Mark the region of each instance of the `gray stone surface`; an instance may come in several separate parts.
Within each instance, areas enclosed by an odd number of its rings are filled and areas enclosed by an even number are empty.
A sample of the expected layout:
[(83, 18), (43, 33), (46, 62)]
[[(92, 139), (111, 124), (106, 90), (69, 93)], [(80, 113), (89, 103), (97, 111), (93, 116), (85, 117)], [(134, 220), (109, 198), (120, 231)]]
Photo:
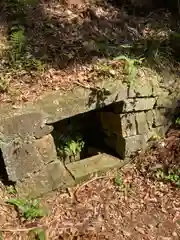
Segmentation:
[(172, 106), (173, 100), (171, 97), (170, 95), (169, 97), (169, 91), (165, 90), (166, 89), (161, 89), (161, 93), (160, 96), (157, 97), (157, 99), (156, 103), (157, 107), (164, 107), (162, 108), (170, 107)]
[(139, 150), (143, 149), (144, 151), (146, 144), (146, 140), (144, 135), (135, 135), (137, 136), (133, 136), (125, 138), (118, 138), (116, 144), (116, 150), (118, 154), (123, 156), (124, 157), (128, 157), (135, 153)]
[(128, 94), (129, 98), (142, 97), (151, 97), (153, 94), (153, 87), (151, 82), (144, 79), (137, 78), (134, 84), (131, 84), (131, 85), (128, 90)]
[(41, 195), (49, 192), (54, 190), (58, 188), (65, 188), (74, 185), (75, 183), (72, 177), (66, 170), (63, 165), (60, 161), (52, 163), (51, 163), (46, 166), (42, 168), (40, 172), (34, 174), (29, 178), (27, 178), (22, 181), (18, 181), (16, 184), (16, 190), (17, 190), (20, 197), (24, 197), (33, 198), (41, 196)]
[(155, 104), (155, 98), (136, 98), (134, 99), (127, 99), (124, 104), (123, 108), (123, 112), (128, 112), (141, 111), (153, 109), (153, 108)]
[[(62, 92), (58, 92), (51, 94), (51, 93), (44, 96), (36, 102), (37, 107), (43, 111), (47, 117), (47, 122), (50, 123), (58, 121), (65, 118), (71, 117), (78, 114), (99, 108), (115, 102), (123, 100), (127, 98), (127, 89), (125, 85), (123, 85), (121, 81), (113, 81), (112, 82), (110, 78), (108, 81), (97, 83), (98, 87), (102, 88), (102, 94), (98, 94), (96, 89), (90, 89), (75, 87), (72, 92), (69, 92), (62, 94)], [(106, 93), (103, 93), (103, 88), (105, 89)], [(98, 96), (103, 95), (100, 97)]]
[(153, 126), (154, 122), (154, 114), (153, 110), (149, 110), (151, 111), (148, 111), (144, 114), (146, 114), (146, 119), (148, 126), (149, 130), (151, 130)]
[(48, 162), (56, 161), (57, 159), (57, 154), (55, 145), (54, 140), (51, 134), (49, 134), (47, 135), (42, 138), (35, 141), (35, 146), (41, 156), (42, 159), (45, 164), (50, 163)]
[(120, 117), (122, 132), (122, 136), (125, 137), (133, 136), (137, 134), (136, 127), (136, 123), (135, 114), (133, 113), (129, 113), (131, 114), (122, 114), (120, 115), (121, 119)]
[(35, 147), (33, 142), (26, 143), (22, 144), (22, 142), (18, 142), (18, 139), (15, 140), (17, 141), (13, 141), (7, 144), (1, 144), (1, 148), (2, 154), (4, 160), (7, 173), (10, 181), (16, 181), (25, 177), (34, 172), (38, 171), (42, 168), (44, 163), (39, 153)]
[(104, 172), (110, 169), (120, 167), (125, 163), (123, 161), (117, 158), (107, 154), (103, 153), (77, 162), (67, 164), (66, 166), (69, 171), (73, 176), (76, 181), (80, 181), (84, 180), (95, 173), (102, 172)]
[(45, 125), (45, 121), (42, 114), (40, 113), (27, 113), (29, 114), (24, 114), (12, 117), (6, 119), (2, 119), (0, 122), (0, 133), (1, 141), (7, 142), (17, 137), (19, 137), (23, 139), (31, 137), (34, 137), (39, 138), (50, 133), (54, 129), (50, 126)]
[(156, 127), (164, 125), (165, 125), (169, 124), (167, 123), (170, 122), (169, 115), (168, 117), (167, 110), (165, 109), (155, 109), (154, 111), (153, 109), (154, 117), (154, 126)]
[(147, 121), (147, 117), (145, 112), (139, 112), (137, 113), (136, 114), (137, 131), (137, 134), (141, 135), (147, 133), (148, 129), (149, 130)]

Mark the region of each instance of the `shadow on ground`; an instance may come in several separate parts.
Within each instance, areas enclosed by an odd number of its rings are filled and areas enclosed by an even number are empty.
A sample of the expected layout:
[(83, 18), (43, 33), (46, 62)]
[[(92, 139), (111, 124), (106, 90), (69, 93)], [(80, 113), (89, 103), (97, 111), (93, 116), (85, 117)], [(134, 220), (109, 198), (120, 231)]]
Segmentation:
[(163, 12), (159, 12), (154, 16), (158, 18), (159, 22), (157, 25), (157, 19), (152, 19), (149, 13), (146, 17), (132, 15), (131, 7), (122, 8), (122, 6), (114, 7), (112, 2), (107, 2), (92, 4), (86, 4), (84, 8), (78, 9), (69, 9), (56, 1), (45, 1), (31, 0), (26, 1), (10, 0), (1, 3), (0, 24), (7, 26), (9, 36), (15, 28), (23, 28), (29, 53), (36, 58), (40, 59), (49, 64), (55, 68), (62, 69), (73, 64), (82, 64), (90, 62), (97, 58), (106, 57), (110, 58), (124, 54), (134, 54), (136, 57), (143, 56), (147, 57), (156, 55), (161, 52), (170, 57), (173, 50), (167, 50), (167, 46), (170, 42), (166, 40), (155, 40), (153, 37), (144, 39), (145, 28), (152, 30), (160, 28), (159, 30), (176, 29), (177, 25), (175, 21), (170, 14)]

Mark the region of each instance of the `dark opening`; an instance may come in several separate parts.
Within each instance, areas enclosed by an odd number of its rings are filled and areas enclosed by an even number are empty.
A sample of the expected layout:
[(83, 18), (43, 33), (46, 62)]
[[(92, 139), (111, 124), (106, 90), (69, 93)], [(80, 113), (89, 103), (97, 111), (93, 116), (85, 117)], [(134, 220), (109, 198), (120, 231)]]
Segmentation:
[[(108, 133), (104, 131), (100, 117), (101, 112), (113, 112), (113, 108), (114, 104), (113, 104), (98, 110), (96, 110), (74, 116), (75, 117), (68, 118), (55, 123), (54, 125), (54, 130), (52, 134), (54, 138), (58, 155), (61, 161), (65, 163), (76, 161), (102, 153), (107, 153), (117, 157), (122, 157), (121, 154), (117, 154), (114, 147), (109, 146), (112, 144), (107, 144)], [(120, 106), (122, 105), (120, 102)], [(121, 134), (121, 132), (118, 133)]]
[(3, 184), (7, 186), (14, 185), (14, 182), (10, 181), (9, 182), (8, 175), (6, 170), (5, 163), (3, 157), (3, 155), (1, 149), (0, 150), (0, 180)]

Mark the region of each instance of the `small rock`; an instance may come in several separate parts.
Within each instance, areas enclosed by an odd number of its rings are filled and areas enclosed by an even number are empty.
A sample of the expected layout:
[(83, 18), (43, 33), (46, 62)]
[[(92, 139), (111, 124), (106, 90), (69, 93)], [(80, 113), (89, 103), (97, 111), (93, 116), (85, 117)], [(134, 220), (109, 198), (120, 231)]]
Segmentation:
[(143, 234), (145, 234), (145, 230), (143, 228), (139, 227), (135, 227), (135, 230), (141, 234), (145, 235)]

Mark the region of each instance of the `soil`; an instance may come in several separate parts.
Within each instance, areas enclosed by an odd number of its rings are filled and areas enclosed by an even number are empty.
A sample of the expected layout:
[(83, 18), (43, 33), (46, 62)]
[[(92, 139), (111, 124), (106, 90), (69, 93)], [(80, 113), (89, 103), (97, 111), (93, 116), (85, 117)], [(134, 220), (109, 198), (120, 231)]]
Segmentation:
[[(165, 11), (159, 10), (143, 16), (137, 16), (130, 14), (124, 7), (118, 7), (111, 2), (102, 1), (96, 2), (88, 2), (78, 5), (78, 7), (72, 7), (71, 2), (68, 6), (60, 3), (60, 1), (37, 1), (39, 3), (30, 7), (20, 6), (16, 8), (21, 10), (19, 15), (15, 11), (15, 7), (8, 5), (8, 1), (2, 1), (0, 8), (0, 41), (1, 49), (0, 54), (1, 58), (0, 63), (0, 68), (1, 72), (0, 77), (0, 101), (13, 103), (31, 101), (35, 100), (37, 97), (48, 91), (55, 91), (59, 90), (66, 91), (70, 90), (76, 85), (87, 87), (94, 85), (94, 78), (92, 78), (93, 65), (99, 60), (104, 58), (110, 60), (126, 52), (130, 48), (123, 48), (124, 44), (133, 45), (137, 42), (141, 41), (141, 47), (132, 54), (138, 57), (144, 55), (146, 48), (147, 39), (155, 41), (161, 41), (168, 38), (168, 34), (176, 27), (176, 22), (171, 14)], [(9, 41), (9, 33), (14, 23), (25, 27), (25, 35), (28, 52), (32, 57), (41, 61), (45, 66), (44, 72), (24, 69), (24, 67), (16, 69), (11, 65), (10, 60), (7, 56), (7, 53), (11, 47)], [(162, 69), (165, 64), (161, 64)]]
[(180, 169), (180, 153), (179, 149), (180, 143), (180, 130), (176, 129), (171, 129), (166, 138), (152, 143), (151, 147), (144, 153), (141, 153), (133, 159), (133, 162), (121, 170), (111, 171), (105, 175), (68, 190), (67, 192), (61, 193), (57, 191), (41, 199), (41, 204), (49, 209), (48, 215), (38, 220), (28, 221), (21, 218), (12, 206), (5, 204), (5, 199), (13, 197), (2, 190), (0, 209), (0, 230), (3, 234), (4, 239), (33, 239), (28, 236), (28, 231), (35, 227), (43, 228), (46, 233), (47, 239), (53, 240), (60, 239), (84, 239), (133, 240), (155, 240), (176, 240), (180, 239), (180, 188), (170, 182), (158, 178), (153, 169), (158, 169), (160, 165), (166, 166), (170, 169)]

